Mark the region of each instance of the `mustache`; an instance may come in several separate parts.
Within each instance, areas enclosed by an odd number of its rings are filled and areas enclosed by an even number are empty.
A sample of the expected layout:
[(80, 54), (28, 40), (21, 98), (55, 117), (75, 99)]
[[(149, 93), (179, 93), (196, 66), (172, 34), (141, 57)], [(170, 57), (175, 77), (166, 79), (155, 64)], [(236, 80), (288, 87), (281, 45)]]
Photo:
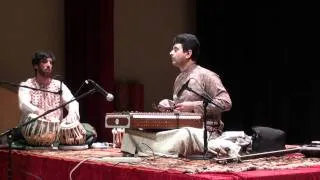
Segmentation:
[(50, 67), (47, 67), (43, 68), (43, 70), (52, 70), (54, 68)]

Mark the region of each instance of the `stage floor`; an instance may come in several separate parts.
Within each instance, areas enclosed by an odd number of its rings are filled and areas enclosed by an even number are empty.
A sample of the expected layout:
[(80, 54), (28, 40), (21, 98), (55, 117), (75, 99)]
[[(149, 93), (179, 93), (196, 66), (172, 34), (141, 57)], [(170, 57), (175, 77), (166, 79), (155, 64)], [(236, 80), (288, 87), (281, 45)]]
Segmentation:
[[(212, 160), (191, 160), (183, 158), (167, 158), (158, 156), (141, 158), (133, 157), (131, 158), (123, 157), (118, 148), (110, 148), (107, 149), (65, 150), (13, 150), (11, 158), (12, 171), (14, 179), (292, 179), (320, 179), (320, 158), (306, 158), (300, 153), (289, 154), (278, 157), (268, 157), (256, 159), (246, 160), (240, 163), (236, 162), (224, 164), (217, 163)], [(7, 149), (0, 149), (0, 179), (6, 179), (8, 171), (9, 154)]]

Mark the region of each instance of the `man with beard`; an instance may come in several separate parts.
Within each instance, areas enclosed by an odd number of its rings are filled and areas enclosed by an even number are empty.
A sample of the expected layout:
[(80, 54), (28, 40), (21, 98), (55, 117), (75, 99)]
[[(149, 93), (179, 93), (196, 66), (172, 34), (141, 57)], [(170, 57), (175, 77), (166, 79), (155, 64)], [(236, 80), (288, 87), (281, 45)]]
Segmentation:
[[(32, 118), (42, 115), (49, 110), (51, 110), (75, 98), (74, 97), (71, 92), (66, 85), (62, 82), (58, 80), (52, 78), (53, 67), (55, 59), (53, 53), (49, 52), (42, 51), (38, 51), (33, 54), (32, 61), (32, 66), (34, 70), (35, 76), (26, 80), (19, 85), (23, 86), (18, 89), (19, 107), (21, 111), (21, 116), (20, 123), (24, 123), (29, 118), (33, 115)], [(79, 112), (79, 105), (77, 101), (73, 101), (65, 106), (67, 114), (68, 115), (64, 116), (62, 107), (56, 110), (47, 114), (40, 118), (48, 122), (57, 122), (58, 127), (62, 122), (66, 122), (69, 124), (75, 123), (79, 124), (80, 117)], [(86, 133), (81, 124), (80, 124), (83, 135)], [(32, 132), (38, 132), (41, 130), (32, 129)], [(44, 128), (39, 126), (34, 126), (33, 128)], [(43, 129), (47, 130), (50, 128), (57, 128), (55, 127), (49, 127)], [(20, 133), (18, 133), (18, 137), (22, 137)], [(44, 125), (51, 124), (49, 123)]]
[[(21, 83), (21, 85), (40, 90), (35, 90), (23, 87), (19, 88), (18, 94), (19, 96), (19, 106), (22, 112), (22, 117), (20, 122), (24, 122), (27, 116), (31, 113), (38, 115), (41, 115), (47, 111), (57, 107), (62, 104), (69, 101), (74, 98), (71, 92), (64, 83), (58, 80), (52, 78), (53, 65), (55, 60), (54, 55), (50, 52), (38, 51), (33, 54), (32, 60), (32, 65), (34, 70), (35, 76), (26, 80), (26, 81)], [(67, 116), (63, 120), (63, 109), (59, 109), (50, 113), (43, 117), (44, 118), (49, 120), (52, 119), (57, 119), (61, 121), (67, 120), (71, 122), (74, 121), (79, 121), (80, 118), (79, 113), (79, 105), (77, 101), (73, 101), (66, 106), (68, 112)]]

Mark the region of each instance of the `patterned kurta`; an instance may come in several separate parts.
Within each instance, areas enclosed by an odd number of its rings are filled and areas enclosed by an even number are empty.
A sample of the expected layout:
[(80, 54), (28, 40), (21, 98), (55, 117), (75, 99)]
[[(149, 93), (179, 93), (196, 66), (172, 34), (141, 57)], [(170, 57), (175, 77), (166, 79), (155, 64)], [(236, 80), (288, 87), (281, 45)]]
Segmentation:
[[(207, 107), (207, 128), (208, 132), (212, 132), (216, 135), (221, 135), (223, 128), (223, 123), (221, 120), (221, 113), (225, 111), (229, 111), (232, 105), (230, 97), (217, 74), (202, 67), (198, 65), (194, 64), (184, 71), (179, 74), (176, 79), (174, 85), (173, 99), (177, 102), (189, 101), (193, 101), (197, 106), (193, 109), (193, 113), (194, 112), (203, 114), (204, 111), (203, 106), (204, 108), (203, 101), (206, 96), (206, 100), (211, 100)], [(189, 81), (188, 86), (189, 90), (183, 86)]]
[[(30, 78), (20, 84), (20, 85), (29, 87), (37, 89), (41, 89), (47, 91), (51, 91), (49, 92), (45, 92), (38, 90), (34, 90), (24, 87), (20, 87), (18, 92), (19, 98), (19, 106), (22, 113), (22, 116), (19, 123), (23, 123), (26, 120), (28, 115), (32, 114), (41, 109), (45, 112), (52, 109), (57, 107), (64, 103), (69, 101), (74, 98), (72, 94), (68, 88), (64, 84), (57, 80), (53, 79), (51, 80), (50, 84), (46, 86), (42, 86), (37, 82), (35, 78)], [(78, 102), (74, 101), (65, 106), (68, 111), (68, 114), (66, 118), (79, 121), (80, 118), (79, 113), (79, 107)], [(63, 116), (63, 109), (61, 108), (50, 113), (43, 117), (45, 120), (49, 121), (53, 119), (62, 120)], [(50, 93), (53, 92), (59, 92), (60, 88), (60, 84), (62, 84), (61, 91), (62, 89), (62, 94)]]

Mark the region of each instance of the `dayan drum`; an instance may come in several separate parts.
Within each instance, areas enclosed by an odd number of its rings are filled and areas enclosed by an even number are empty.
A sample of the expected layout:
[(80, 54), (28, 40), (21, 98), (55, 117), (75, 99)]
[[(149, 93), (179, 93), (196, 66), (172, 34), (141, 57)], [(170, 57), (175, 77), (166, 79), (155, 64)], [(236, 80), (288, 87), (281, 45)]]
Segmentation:
[[(55, 141), (56, 140), (59, 129), (59, 125), (60, 121), (57, 119), (52, 119), (48, 120), (43, 118), (40, 118), (32, 122), (21, 128), (21, 131), (28, 144), (38, 146), (48, 146), (52, 145)], [(35, 114), (29, 114), (27, 120), (25, 121), (29, 121), (37, 117), (37, 115)]]
[(82, 125), (79, 121), (75, 121), (71, 123), (69, 123), (66, 121), (65, 121), (60, 124), (59, 138), (60, 144), (65, 145), (81, 145), (85, 144), (86, 140), (86, 131)]

